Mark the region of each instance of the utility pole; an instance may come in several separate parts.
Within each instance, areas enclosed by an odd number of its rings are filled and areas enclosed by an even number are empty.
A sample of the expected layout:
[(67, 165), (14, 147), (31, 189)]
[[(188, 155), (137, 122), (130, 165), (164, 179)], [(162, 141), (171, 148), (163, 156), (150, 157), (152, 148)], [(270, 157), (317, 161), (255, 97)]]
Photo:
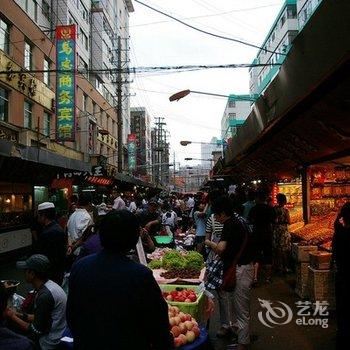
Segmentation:
[(118, 147), (118, 173), (123, 173), (123, 121), (122, 98), (122, 76), (121, 72), (122, 70), (121, 43), (121, 39), (119, 35), (117, 39), (118, 40), (117, 45), (118, 49), (117, 56), (117, 105), (118, 131), (117, 135), (118, 139), (117, 141)]

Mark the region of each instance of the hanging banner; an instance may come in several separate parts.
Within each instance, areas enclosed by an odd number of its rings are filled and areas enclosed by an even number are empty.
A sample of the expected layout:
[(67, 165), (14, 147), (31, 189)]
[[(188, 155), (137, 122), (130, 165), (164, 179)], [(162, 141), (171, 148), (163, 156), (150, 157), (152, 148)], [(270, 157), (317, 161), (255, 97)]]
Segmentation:
[(76, 64), (75, 60), (76, 54), (76, 25), (70, 25), (68, 26), (56, 26), (56, 62), (58, 71), (56, 75), (56, 141), (75, 141), (75, 74)]
[(136, 134), (129, 134), (128, 137), (127, 141), (128, 149), (128, 167), (130, 172), (132, 172), (136, 170), (136, 152), (137, 146), (136, 148), (137, 143), (137, 139)]

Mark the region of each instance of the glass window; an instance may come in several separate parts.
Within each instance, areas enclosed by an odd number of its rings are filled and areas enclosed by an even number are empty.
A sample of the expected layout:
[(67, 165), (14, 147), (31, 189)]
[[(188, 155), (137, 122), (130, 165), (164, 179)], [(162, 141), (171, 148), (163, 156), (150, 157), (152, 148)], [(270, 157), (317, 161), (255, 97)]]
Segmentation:
[(83, 18), (86, 22), (89, 22), (89, 13), (85, 6), (82, 2), (83, 1), (79, 1), (78, 4), (79, 9), (81, 14)]
[(45, 136), (50, 136), (51, 132), (51, 115), (49, 113), (45, 112), (44, 111), (43, 117), (44, 115), (43, 125), (43, 132)]
[(30, 102), (26, 101), (24, 101), (24, 128), (32, 129), (32, 105)]
[(79, 36), (80, 40), (83, 45), (83, 46), (87, 51), (89, 47), (89, 43), (87, 35), (85, 34), (81, 28), (79, 30)]
[(44, 83), (48, 86), (50, 85), (50, 72), (49, 74), (50, 67), (50, 63), (45, 57), (44, 62), (44, 68), (43, 79)]
[(37, 12), (38, 6), (36, 0), (27, 0), (26, 4), (27, 6), (26, 11), (32, 19), (36, 22), (38, 18), (37, 17)]
[(88, 97), (84, 92), (83, 94), (83, 111), (86, 112), (87, 110)]
[(30, 70), (32, 69), (32, 46), (27, 42), (25, 42), (24, 53), (24, 65), (25, 69)]
[(296, 11), (296, 7), (292, 6), (289, 6), (287, 9), (287, 18), (291, 19), (296, 18), (297, 14)]
[(50, 15), (51, 13), (50, 5), (47, 0), (42, 0), (42, 13), (49, 22), (51, 19)]
[(7, 122), (8, 120), (8, 111), (9, 99), (9, 95), (8, 91), (0, 87), (0, 121), (3, 121)]
[(286, 20), (285, 16), (284, 14), (281, 18), (280, 23), (281, 28), (282, 28)]
[(0, 18), (0, 49), (6, 53), (9, 53), (9, 43), (10, 39), (9, 32), (9, 25)]
[(236, 118), (236, 113), (229, 113), (228, 116), (230, 120), (232, 120)]
[(235, 107), (236, 105), (235, 101), (231, 101), (231, 99), (228, 104), (228, 107), (231, 108)]

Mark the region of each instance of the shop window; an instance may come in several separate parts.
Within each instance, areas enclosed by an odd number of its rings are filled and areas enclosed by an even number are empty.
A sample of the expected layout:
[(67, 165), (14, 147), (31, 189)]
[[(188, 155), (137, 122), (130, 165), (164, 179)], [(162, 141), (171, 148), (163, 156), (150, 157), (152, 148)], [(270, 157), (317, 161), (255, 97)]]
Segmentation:
[(44, 129), (43, 127), (44, 135), (46, 136), (50, 136), (51, 132), (51, 115), (49, 113), (45, 112), (44, 112), (43, 116), (44, 118), (43, 123)]
[(9, 26), (4, 20), (0, 18), (0, 49), (6, 53), (9, 54), (9, 47), (10, 37)]
[(9, 92), (1, 87), (0, 88), (0, 121), (4, 121), (7, 122), (8, 120), (8, 115), (9, 97)]
[(24, 128), (26, 128), (31, 129), (32, 127), (32, 103), (28, 102), (29, 101), (24, 101)]
[(31, 70), (33, 65), (33, 49), (31, 44), (26, 41), (25, 40), (24, 49), (24, 68), (28, 70)]
[(50, 64), (49, 60), (45, 58), (44, 61), (44, 65), (43, 69), (44, 67), (43, 79), (44, 83), (48, 86), (50, 85), (50, 71), (49, 73), (50, 68)]

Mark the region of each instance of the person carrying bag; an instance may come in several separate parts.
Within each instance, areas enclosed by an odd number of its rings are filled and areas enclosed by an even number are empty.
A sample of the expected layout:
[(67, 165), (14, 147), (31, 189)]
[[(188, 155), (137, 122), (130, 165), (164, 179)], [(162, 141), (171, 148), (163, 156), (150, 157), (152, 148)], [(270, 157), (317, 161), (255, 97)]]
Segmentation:
[(223, 270), (222, 281), (220, 289), (228, 293), (228, 298), (231, 302), (238, 327), (237, 333), (238, 337), (238, 350), (246, 350), (250, 342), (249, 326), (250, 316), (250, 292), (254, 277), (254, 268), (253, 264), (254, 256), (254, 251), (252, 243), (252, 236), (248, 225), (245, 219), (233, 211), (233, 205), (229, 198), (224, 196), (215, 200), (212, 205), (212, 210), (215, 216), (215, 220), (219, 221), (223, 226), (221, 238), (217, 244), (206, 239), (206, 245), (216, 252), (220, 258), (223, 266)]

